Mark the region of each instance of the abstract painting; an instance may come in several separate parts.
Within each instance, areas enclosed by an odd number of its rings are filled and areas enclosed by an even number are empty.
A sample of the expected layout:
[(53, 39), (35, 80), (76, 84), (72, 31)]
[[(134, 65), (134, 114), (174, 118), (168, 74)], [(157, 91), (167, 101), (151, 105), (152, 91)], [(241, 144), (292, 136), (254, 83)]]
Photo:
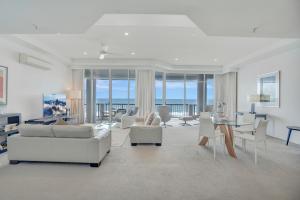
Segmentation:
[(7, 82), (8, 68), (3, 66), (0, 66), (0, 104), (7, 104)]

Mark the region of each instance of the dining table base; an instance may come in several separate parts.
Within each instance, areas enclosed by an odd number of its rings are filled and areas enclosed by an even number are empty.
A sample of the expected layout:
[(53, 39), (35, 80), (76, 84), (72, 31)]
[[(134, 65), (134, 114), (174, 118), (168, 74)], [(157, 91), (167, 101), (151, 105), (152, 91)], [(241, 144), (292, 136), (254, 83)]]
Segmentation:
[[(225, 144), (228, 152), (231, 157), (236, 158), (237, 158), (234, 148), (233, 143), (233, 133), (232, 128), (231, 126), (223, 125), (216, 125), (215, 128), (220, 127), (220, 131), (224, 134), (225, 138)], [(205, 146), (208, 142), (208, 137), (204, 136), (199, 143), (199, 145)]]

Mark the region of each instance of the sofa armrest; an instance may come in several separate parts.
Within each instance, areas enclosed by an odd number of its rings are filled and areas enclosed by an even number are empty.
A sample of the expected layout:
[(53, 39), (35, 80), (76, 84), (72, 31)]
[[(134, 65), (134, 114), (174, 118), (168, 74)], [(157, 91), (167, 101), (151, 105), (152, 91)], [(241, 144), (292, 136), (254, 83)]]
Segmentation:
[(132, 126), (130, 132), (130, 134), (141, 133), (146, 134), (150, 133), (148, 134), (155, 133), (162, 133), (162, 127), (158, 126)]

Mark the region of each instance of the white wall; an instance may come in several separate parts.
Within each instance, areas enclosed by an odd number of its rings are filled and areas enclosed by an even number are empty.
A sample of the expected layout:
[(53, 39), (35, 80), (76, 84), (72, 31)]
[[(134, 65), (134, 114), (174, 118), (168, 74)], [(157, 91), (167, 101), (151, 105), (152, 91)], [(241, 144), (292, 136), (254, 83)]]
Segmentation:
[[(254, 63), (243, 66), (239, 71), (238, 78), (238, 111), (250, 111), (250, 104), (247, 100), (247, 96), (251, 94), (256, 94), (256, 76), (262, 74), (279, 70), (281, 71), (280, 104), (280, 108), (269, 108), (256, 106), (256, 112), (261, 113), (266, 113), (270, 115), (270, 122), (268, 130), (269, 135), (286, 140), (288, 129), (287, 131), (286, 125), (293, 125), (300, 126), (300, 48), (298, 47), (280, 54), (264, 59)], [(300, 132), (294, 132), (290, 141), (296, 143), (300, 144)]]
[[(32, 118), (42, 117), (42, 106), (43, 108), (42, 99), (43, 93), (52, 93), (63, 92), (71, 86), (71, 70), (64, 65), (50, 57), (37, 52), (4, 38), (0, 38), (0, 65), (8, 67), (8, 102), (6, 106), (0, 105), (0, 113), (15, 112), (22, 113), (22, 120), (26, 120)], [(52, 63), (53, 63), (51, 70), (47, 71), (39, 69), (18, 63), (18, 55), (19, 51), (25, 53), (42, 58), (46, 59)]]

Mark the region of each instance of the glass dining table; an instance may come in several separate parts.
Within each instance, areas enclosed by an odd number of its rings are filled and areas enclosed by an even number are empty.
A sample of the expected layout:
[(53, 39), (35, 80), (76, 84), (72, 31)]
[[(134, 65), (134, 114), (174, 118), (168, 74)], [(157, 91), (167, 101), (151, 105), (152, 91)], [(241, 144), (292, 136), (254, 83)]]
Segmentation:
[[(238, 127), (247, 126), (251, 125), (251, 123), (239, 122), (241, 121), (230, 119), (217, 119), (211, 118), (216, 130), (219, 126), (221, 132), (224, 134), (225, 138), (225, 144), (228, 152), (231, 157), (236, 158), (237, 158), (234, 148), (233, 141), (234, 137), (233, 132), (233, 127)], [(206, 137), (204, 136), (199, 143), (199, 145), (206, 145), (208, 142), (208, 137)], [(200, 125), (201, 127), (201, 124)]]

